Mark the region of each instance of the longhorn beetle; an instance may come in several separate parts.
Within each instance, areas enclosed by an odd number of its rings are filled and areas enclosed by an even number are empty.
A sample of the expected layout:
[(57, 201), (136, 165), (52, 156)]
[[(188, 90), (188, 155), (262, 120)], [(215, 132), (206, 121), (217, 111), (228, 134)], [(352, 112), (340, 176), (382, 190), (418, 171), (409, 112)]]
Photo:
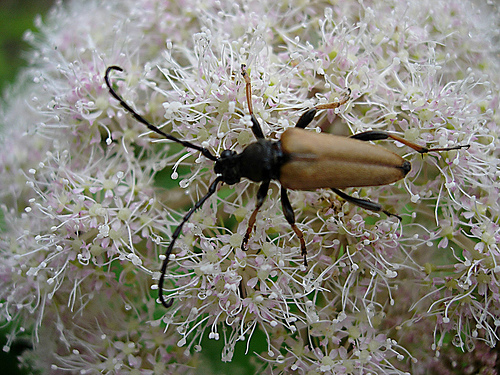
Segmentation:
[(241, 64), (241, 72), (246, 84), (246, 98), (252, 125), (252, 131), (257, 141), (248, 145), (240, 154), (228, 149), (224, 150), (219, 157), (212, 154), (208, 149), (177, 138), (164, 132), (149, 122), (131, 108), (113, 89), (109, 79), (110, 72), (114, 70), (124, 72), (119, 66), (108, 66), (104, 79), (111, 95), (138, 121), (154, 132), (165, 138), (197, 151), (214, 162), (214, 171), (217, 176), (210, 185), (207, 192), (185, 215), (175, 230), (163, 260), (158, 286), (160, 302), (167, 308), (173, 304), (172, 300), (165, 300), (163, 293), (163, 286), (170, 255), (184, 225), (195, 211), (203, 205), (207, 199), (215, 193), (220, 182), (230, 185), (238, 183), (242, 178), (261, 183), (257, 193), (256, 207), (250, 217), (241, 247), (245, 249), (256, 220), (256, 216), (266, 197), (271, 180), (278, 180), (281, 185), (281, 199), (284, 216), (299, 239), (305, 267), (307, 266), (306, 249), (303, 233), (296, 226), (294, 212), (288, 197), (287, 189), (308, 190), (323, 188), (329, 188), (345, 200), (367, 210), (384, 213), (389, 216), (400, 217), (384, 210), (380, 204), (371, 201), (349, 196), (339, 188), (387, 185), (404, 178), (411, 168), (411, 164), (398, 155), (384, 148), (365, 142), (390, 138), (406, 145), (420, 153), (437, 152), (469, 148), (469, 144), (445, 148), (426, 148), (384, 131), (367, 131), (347, 137), (342, 137), (329, 134), (309, 132), (304, 129), (314, 118), (318, 110), (337, 108), (347, 102), (349, 94), (335, 102), (315, 106), (302, 114), (295, 126), (284, 131), (279, 141), (266, 140), (259, 122), (253, 113), (251, 83), (245, 64)]

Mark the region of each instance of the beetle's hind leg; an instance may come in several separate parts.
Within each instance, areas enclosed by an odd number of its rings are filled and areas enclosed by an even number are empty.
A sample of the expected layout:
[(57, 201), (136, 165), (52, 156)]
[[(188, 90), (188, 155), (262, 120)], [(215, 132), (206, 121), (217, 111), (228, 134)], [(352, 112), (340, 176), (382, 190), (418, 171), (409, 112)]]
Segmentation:
[[(349, 137), (351, 138), (363, 141), (370, 141), (390, 139), (400, 142), (422, 154), (430, 152), (439, 152), (462, 149), (463, 148), (469, 148), (471, 145), (461, 145), (445, 148), (427, 148), (406, 140), (403, 138), (385, 131), (366, 131), (361, 133), (355, 134)], [(389, 216), (394, 216), (401, 220), (399, 216), (388, 212), (382, 209), (382, 206), (371, 201), (352, 197), (337, 189), (332, 188), (333, 191), (347, 201), (348, 201), (365, 209), (377, 212), (383, 212)], [(408, 161), (407, 164), (402, 165), (405, 174), (409, 172), (411, 167)]]
[(252, 95), (251, 80), (246, 70), (246, 65), (241, 63), (241, 73), (245, 81), (246, 85), (246, 96), (249, 113), (251, 117), (252, 125), (252, 131), (254, 135), (258, 139), (263, 139), (265, 138), (261, 127), (258, 121), (253, 112)]
[(350, 196), (342, 191), (335, 188), (331, 188), (332, 192), (333, 191), (342, 198), (347, 201), (364, 209), (375, 212), (382, 212), (388, 216), (393, 216), (397, 218), (401, 221), (401, 217), (395, 214), (389, 212), (383, 209), (382, 205), (372, 201), (364, 199), (354, 197)]
[(390, 138), (404, 144), (409, 147), (422, 154), (430, 152), (441, 152), (445, 151), (456, 150), (464, 148), (469, 148), (471, 145), (461, 145), (445, 148), (427, 148), (406, 140), (394, 134), (388, 132), (382, 131), (366, 131), (361, 133), (355, 134), (349, 137), (363, 141), (367, 141), (382, 140)]
[(270, 181), (264, 181), (260, 186), (257, 195), (257, 200), (256, 207), (253, 212), (249, 220), (247, 230), (243, 239), (241, 246), (241, 250), (246, 250), (246, 246), (250, 237), (252, 231), (255, 224), (257, 214), (259, 210), (264, 202), (268, 192), (269, 188)]
[(282, 207), (283, 213), (287, 221), (290, 225), (296, 234), (300, 241), (301, 247), (301, 254), (304, 259), (304, 266), (308, 267), (307, 266), (307, 252), (304, 239), (303, 233), (297, 227), (295, 221), (295, 217), (293, 209), (289, 200), (286, 187), (281, 187), (281, 197)]

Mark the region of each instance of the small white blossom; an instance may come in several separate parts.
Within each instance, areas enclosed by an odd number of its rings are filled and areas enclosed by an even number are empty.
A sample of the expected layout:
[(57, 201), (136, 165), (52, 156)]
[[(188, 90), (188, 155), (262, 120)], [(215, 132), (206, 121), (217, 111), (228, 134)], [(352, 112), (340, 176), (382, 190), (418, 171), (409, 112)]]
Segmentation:
[[(500, 323), (499, 282), (499, 132), (498, 9), (495, 4), (463, 1), (343, 1), (338, 3), (291, 1), (186, 1), (182, 3), (153, 0), (73, 1), (57, 4), (45, 22), (38, 21), (39, 32), (25, 34), (33, 48), (28, 67), (20, 74), (18, 87), (7, 93), (1, 115), (0, 188), (0, 319), (11, 328), (4, 351), (8, 351), (17, 338), (30, 338), (35, 349), (23, 354), (23, 363), (49, 373), (200, 373), (216, 360), (205, 355), (208, 344), (221, 343), (220, 360), (259, 364), (259, 373), (338, 374), (390, 373), (395, 374), (445, 373), (450, 362), (494, 367)], [(390, 131), (429, 149), (469, 144), (471, 148), (419, 155), (398, 142), (380, 142), (413, 163), (408, 177), (390, 186), (346, 189), (350, 195), (379, 202), (388, 212), (397, 213), (403, 220), (367, 211), (343, 201), (328, 190), (290, 192), (290, 197), (308, 252), (305, 268), (298, 240), (284, 218), (275, 183), (259, 212), (246, 252), (240, 248), (255, 203), (256, 185), (247, 181), (221, 188), (191, 217), (180, 233), (166, 273), (165, 292), (174, 304), (167, 310), (157, 300), (159, 268), (174, 232), (186, 211), (204, 194), (215, 177), (212, 162), (198, 153), (157, 137), (140, 124), (111, 97), (103, 79), (107, 66), (120, 65), (125, 72), (112, 72), (112, 84), (129, 105), (163, 131), (206, 148), (218, 156), (225, 148), (239, 152), (254, 140), (240, 65), (246, 64), (252, 84), (252, 106), (267, 138), (275, 141), (309, 107), (341, 100), (350, 89), (349, 101), (334, 110), (322, 110), (307, 130), (348, 135), (368, 130)], [(254, 350), (257, 335), (264, 338), (266, 344)], [(244, 348), (245, 358), (234, 356), (238, 345)], [(457, 356), (448, 342), (468, 353)]]

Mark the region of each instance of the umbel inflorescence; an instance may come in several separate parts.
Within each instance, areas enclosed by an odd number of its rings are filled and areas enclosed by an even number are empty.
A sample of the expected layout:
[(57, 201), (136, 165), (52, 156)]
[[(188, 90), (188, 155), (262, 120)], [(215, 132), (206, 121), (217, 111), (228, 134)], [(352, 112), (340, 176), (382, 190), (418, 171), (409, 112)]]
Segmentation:
[[(321, 2), (170, 2), (149, 0), (58, 4), (37, 32), (26, 36), (33, 46), (29, 67), (20, 74), (18, 85), (5, 93), (2, 109), (0, 275), (1, 318), (10, 329), (5, 351), (18, 339), (29, 337), (35, 348), (23, 354), (23, 363), (50, 373), (165, 373), (208, 371), (215, 361), (205, 354), (207, 345), (219, 344), (222, 361), (254, 364), (258, 373), (453, 373), (460, 363), (494, 369), (499, 318), (498, 287), (498, 122), (498, 13), (496, 7), (462, 2), (343, 2), (334, 5)], [(398, 145), (383, 144), (412, 162), (413, 169), (405, 179), (390, 186), (347, 190), (351, 195), (378, 202), (401, 217), (401, 221), (348, 204), (328, 190), (289, 193), (308, 252), (308, 267), (304, 266), (299, 243), (282, 214), (278, 186), (272, 183), (245, 251), (240, 248), (255, 204), (257, 187), (249, 182), (222, 187), (185, 223), (170, 261), (164, 287), (174, 303), (167, 311), (157, 300), (160, 259), (184, 213), (204, 194), (214, 177), (211, 161), (194, 150), (186, 150), (145, 130), (111, 98), (103, 79), (107, 65), (120, 65), (128, 72), (113, 81), (116, 89), (137, 112), (166, 132), (206, 148), (215, 156), (228, 148), (238, 152), (254, 141), (240, 66), (245, 62), (252, 80), (253, 110), (267, 139), (277, 140), (308, 108), (336, 101), (350, 88), (351, 100), (340, 109), (323, 111), (308, 129), (347, 135), (370, 130), (389, 131), (428, 148), (470, 144), (470, 149), (420, 156)], [(239, 346), (246, 355), (234, 355)]]

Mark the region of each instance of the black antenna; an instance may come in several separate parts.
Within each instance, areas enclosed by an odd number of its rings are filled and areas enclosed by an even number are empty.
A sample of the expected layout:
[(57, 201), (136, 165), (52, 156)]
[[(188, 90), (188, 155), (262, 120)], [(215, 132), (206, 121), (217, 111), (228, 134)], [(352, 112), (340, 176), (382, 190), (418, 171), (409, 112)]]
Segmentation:
[[(185, 215), (182, 220), (173, 233), (171, 241), (165, 253), (165, 257), (162, 264), (160, 278), (158, 284), (158, 295), (162, 305), (169, 309), (173, 302), (171, 298), (167, 301), (166, 301), (163, 294), (163, 286), (167, 267), (169, 262), (169, 258), (171, 254), (176, 241), (180, 235), (183, 226), (189, 219), (194, 212), (204, 204), (206, 200), (216, 192), (218, 184), (223, 181), (223, 176), (218, 176), (211, 184), (206, 195), (203, 196)], [(123, 68), (116, 66), (109, 66), (106, 70), (105, 77), (105, 81), (110, 93), (119, 103), (122, 107), (132, 114), (135, 119), (143, 124), (150, 130), (155, 132), (169, 140), (176, 142), (187, 148), (190, 148), (201, 152), (204, 156), (213, 161), (217, 161), (219, 159), (211, 153), (208, 149), (193, 144), (187, 141), (184, 141), (166, 133), (150, 123), (130, 107), (116, 92), (111, 86), (109, 79), (109, 73), (113, 70), (123, 72)]]
[(161, 272), (160, 278), (158, 284), (158, 288), (159, 290), (158, 295), (161, 302), (168, 309), (173, 303), (172, 299), (165, 301), (163, 294), (163, 287), (165, 275), (169, 260), (170, 255), (172, 252), (175, 243), (181, 232), (183, 226), (189, 219), (194, 212), (203, 205), (208, 198), (216, 192), (217, 187), (218, 183), (223, 181), (223, 176), (218, 176), (211, 184), (206, 195), (205, 195), (199, 200), (195, 204), (186, 214), (174, 232), (172, 236), (171, 242), (168, 248), (167, 248), (160, 272)]
[(150, 123), (130, 107), (116, 92), (112, 87), (109, 80), (109, 73), (113, 70), (123, 72), (122, 68), (118, 66), (109, 66), (106, 70), (105, 77), (105, 81), (110, 93), (119, 103), (122, 107), (132, 114), (135, 119), (143, 124), (151, 130), (155, 132), (169, 140), (176, 142), (184, 146), (184, 147), (193, 149), (201, 152), (204, 156), (213, 161), (217, 161), (217, 157), (212, 154), (209, 150), (203, 147), (195, 145), (187, 141), (181, 140), (171, 135), (164, 132), (155, 126)]

